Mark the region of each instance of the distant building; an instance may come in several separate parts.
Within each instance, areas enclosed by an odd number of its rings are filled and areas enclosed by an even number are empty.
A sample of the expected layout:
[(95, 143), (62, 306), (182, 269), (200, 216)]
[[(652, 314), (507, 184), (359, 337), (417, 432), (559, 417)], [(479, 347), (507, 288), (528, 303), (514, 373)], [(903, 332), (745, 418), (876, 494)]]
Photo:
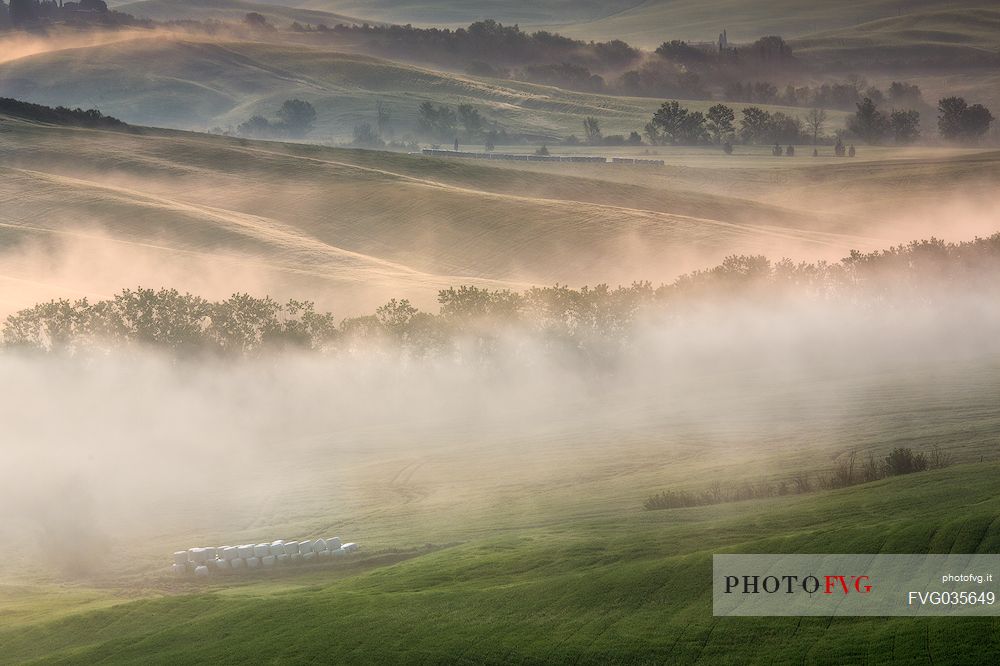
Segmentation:
[(719, 35), (718, 42), (719, 53), (726, 51), (728, 48), (728, 41), (727, 32), (724, 28), (724, 31)]

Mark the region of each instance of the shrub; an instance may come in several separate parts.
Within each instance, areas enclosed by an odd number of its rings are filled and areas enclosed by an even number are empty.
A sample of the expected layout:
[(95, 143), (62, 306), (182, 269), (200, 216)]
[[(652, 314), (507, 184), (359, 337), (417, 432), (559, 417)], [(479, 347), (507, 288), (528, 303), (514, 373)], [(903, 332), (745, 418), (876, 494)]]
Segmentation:
[(907, 474), (917, 472), (928, 470), (928, 461), (926, 456), (921, 453), (915, 453), (909, 448), (900, 447), (894, 449), (885, 459), (885, 466), (886, 474), (890, 476)]

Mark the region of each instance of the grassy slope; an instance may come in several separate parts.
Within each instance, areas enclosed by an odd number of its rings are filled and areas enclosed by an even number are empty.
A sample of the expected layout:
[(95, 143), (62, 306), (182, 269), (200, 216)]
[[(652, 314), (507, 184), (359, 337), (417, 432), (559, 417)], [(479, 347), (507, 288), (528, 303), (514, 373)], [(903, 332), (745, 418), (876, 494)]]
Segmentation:
[[(646, 513), (638, 508), (650, 493), (711, 478), (733, 481), (813, 468), (855, 446), (862, 454), (899, 445), (948, 447), (965, 463), (996, 456), (996, 365), (978, 361), (924, 377), (918, 367), (885, 376), (823, 381), (812, 386), (769, 384), (767, 394), (729, 396), (719, 428), (746, 450), (712, 449), (711, 437), (684, 429), (662, 406), (624, 401), (612, 427), (554, 419), (546, 433), (499, 432), (470, 442), (459, 428), (447, 437), (394, 433), (392, 424), (351, 436), (351, 454), (320, 441), (301, 458), (276, 460), (267, 473), (297, 480), (264, 503), (248, 501), (239, 519), (199, 502), (172, 527), (128, 548), (120, 571), (88, 584), (0, 587), (5, 622), (0, 643), (6, 661), (100, 662), (205, 660), (298, 661), (313, 659), (514, 661), (748, 660), (810, 662), (990, 660), (998, 650), (993, 620), (713, 620), (706, 591), (712, 551), (990, 552), (998, 547), (996, 466), (976, 464), (832, 493), (688, 510)], [(996, 153), (864, 152), (857, 162), (740, 156), (720, 166), (718, 157), (684, 153), (663, 171), (629, 171), (549, 165), (534, 170), (404, 155), (252, 142), (152, 130), (136, 135), (45, 127), (7, 119), (0, 122), (0, 155), (9, 169), (0, 186), (5, 244), (71, 231), (89, 217), (129, 245), (156, 243), (173, 253), (206, 252), (218, 263), (235, 251), (295, 270), (346, 277), (354, 289), (392, 270), (381, 261), (512, 274), (511, 254), (551, 273), (555, 246), (569, 247), (569, 255), (606, 254), (625, 229), (654, 245), (662, 236), (686, 248), (705, 242), (738, 249), (775, 247), (774, 231), (749, 224), (755, 215), (784, 230), (817, 239), (815, 228), (851, 230), (850, 218), (809, 216), (808, 207), (846, 191), (863, 192), (848, 208), (876, 201), (895, 209), (920, 192), (936, 197), (979, 176), (996, 177)], [(325, 533), (332, 526), (364, 543), (374, 555), (351, 566), (239, 585), (198, 588), (159, 576), (164, 556), (181, 541), (250, 541), (272, 534)], [(410, 295), (422, 279), (408, 273), (392, 285), (393, 295)], [(704, 218), (709, 212), (722, 220), (745, 220), (741, 235)], [(308, 278), (296, 295), (308, 295), (330, 283)], [(426, 542), (458, 545), (426, 554), (418, 549)], [(786, 192), (782, 208), (765, 202)], [(387, 567), (381, 557), (407, 559)]]
[(902, 63), (923, 58), (947, 56), (955, 57), (968, 56), (988, 57), (995, 56), (1000, 45), (1000, 11), (992, 7), (959, 11), (952, 10), (919, 12), (881, 19), (849, 27), (818, 32), (792, 42), (796, 52), (828, 60), (834, 59), (862, 64), (866, 58), (897, 59)]
[(460, 2), (433, 0), (295, 0), (295, 4), (306, 7), (340, 11), (376, 18), (395, 23), (431, 24), (435, 25), (448, 24), (466, 25), (476, 20), (492, 18), (508, 23), (533, 24), (595, 19), (638, 6), (643, 0), (546, 0), (542, 3), (523, 0), (464, 0)]
[[(582, 118), (595, 115), (608, 135), (642, 129), (662, 100), (616, 97), (566, 91), (551, 87), (441, 73), (368, 57), (342, 54), (328, 48), (239, 42), (206, 43), (163, 38), (130, 41), (82, 49), (71, 49), (30, 57), (0, 65), (0, 94), (44, 103), (93, 107), (130, 122), (163, 126), (206, 128), (216, 125), (233, 127), (256, 113), (272, 117), (285, 99), (296, 97), (310, 101), (318, 110), (317, 128), (311, 135), (312, 140), (347, 139), (358, 122), (373, 121), (376, 100), (388, 103), (397, 135), (407, 135), (415, 125), (418, 105), (428, 100), (438, 104), (471, 103), (506, 130), (549, 139), (581, 134)], [(831, 126), (843, 124), (846, 114), (831, 113)], [(703, 110), (712, 102), (689, 102), (690, 107)], [(805, 110), (784, 108), (786, 112), (802, 115)]]
[[(332, 296), (371, 290), (375, 299), (406, 294), (425, 304), (438, 287), (464, 282), (490, 284), (628, 282), (634, 279), (667, 280), (681, 272), (714, 263), (732, 252), (762, 252), (807, 258), (844, 256), (851, 248), (885, 246), (887, 239), (873, 238), (872, 222), (814, 208), (812, 202), (823, 189), (835, 191), (899, 167), (896, 161), (835, 165), (747, 156), (735, 157), (727, 178), (719, 179), (713, 168), (693, 168), (685, 163), (655, 171), (554, 165), (542, 171), (399, 154), (243, 141), (202, 135), (153, 131), (136, 135), (38, 126), (7, 120), (0, 136), (0, 154), (12, 168), (0, 184), (4, 205), (1, 232), (8, 242), (60, 239), (98, 243), (102, 234), (123, 245), (178, 261), (213, 258), (280, 276), (281, 291)], [(961, 159), (919, 163), (928, 177), (956, 188), (969, 173)], [(798, 200), (778, 200), (776, 188), (815, 173), (836, 174)], [(41, 291), (60, 292), (73, 283), (54, 280)], [(897, 181), (892, 192), (904, 199), (912, 190)], [(71, 145), (75, 160), (65, 160)], [(8, 265), (7, 276), (20, 275)]]
[(165, 663), (215, 660), (287, 663), (318, 660), (365, 662), (463, 660), (472, 663), (526, 661), (606, 663), (643, 661), (759, 663), (994, 663), (1000, 656), (995, 619), (713, 618), (709, 593), (712, 552), (995, 552), (1000, 546), (996, 465), (973, 465), (885, 481), (863, 487), (805, 497), (651, 513), (606, 508), (575, 519), (550, 516), (551, 522), (478, 540), (341, 580), (312, 575), (298, 587), (253, 586), (130, 603), (109, 609), (0, 630), (0, 644), (9, 663), (40, 659), (48, 663)]
[(362, 20), (347, 15), (275, 4), (257, 3), (243, 0), (152, 0), (142, 0), (116, 5), (115, 9), (139, 17), (162, 21), (178, 20), (217, 21), (241, 22), (248, 12), (254, 12), (262, 14), (273, 24), (283, 27), (293, 22), (312, 25), (325, 24), (331, 27), (340, 23), (353, 24)]
[(560, 26), (561, 31), (571, 35), (594, 39), (615, 37), (641, 45), (654, 46), (667, 39), (714, 41), (723, 29), (727, 29), (731, 41), (748, 42), (764, 35), (779, 34), (786, 38), (797, 37), (831, 29), (838, 29), (897, 15), (928, 10), (946, 10), (955, 11), (976, 8), (990, 8), (994, 4), (986, 0), (914, 0), (903, 3), (896, 0), (819, 0), (815, 2), (800, 0), (715, 0), (708, 2), (693, 0), (647, 0), (635, 7), (592, 21)]

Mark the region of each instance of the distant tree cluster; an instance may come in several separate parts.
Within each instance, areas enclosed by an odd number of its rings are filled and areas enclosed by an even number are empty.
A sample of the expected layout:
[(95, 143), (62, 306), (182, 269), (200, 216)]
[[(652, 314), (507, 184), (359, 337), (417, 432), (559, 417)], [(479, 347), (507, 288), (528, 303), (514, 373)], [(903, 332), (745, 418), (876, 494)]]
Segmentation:
[(74, 301), (59, 300), (37, 305), (8, 318), (4, 327), (4, 343), (9, 348), (38, 349), (64, 353), (135, 346), (159, 348), (179, 353), (215, 353), (246, 356), (258, 354), (266, 350), (296, 348), (319, 350), (338, 333), (332, 315), (316, 312), (312, 303), (293, 301), (282, 305), (269, 298), (255, 298), (245, 294), (236, 294), (224, 301), (213, 303), (199, 297), (169, 289), (140, 289), (126, 289), (112, 299), (91, 303), (86, 299)]
[(458, 29), (418, 28), (411, 25), (338, 25), (333, 28), (332, 33), (363, 39), (362, 46), (385, 55), (452, 66), (458, 63), (488, 63), (492, 68), (531, 65), (570, 63), (594, 69), (621, 68), (641, 57), (640, 51), (619, 40), (604, 42), (585, 42), (546, 31), (525, 32), (516, 25), (505, 25), (488, 18)]
[[(878, 144), (890, 139), (895, 143), (901, 145), (912, 143), (918, 139), (921, 132), (919, 111), (912, 109), (893, 109), (887, 114), (882, 112), (871, 98), (866, 97), (858, 103), (856, 113), (848, 122), (848, 130), (867, 144)], [(938, 128), (940, 136), (945, 140), (973, 144), (982, 140), (989, 130), (994, 118), (989, 110), (981, 104), (969, 105), (962, 97), (947, 97), (938, 102)]]
[(949, 305), (954, 298), (953, 288), (994, 297), (1000, 290), (1000, 234), (985, 238), (951, 245), (934, 238), (873, 253), (855, 252), (837, 264), (773, 262), (762, 256), (732, 256), (713, 269), (691, 273), (658, 288), (644, 282), (613, 289), (605, 285), (575, 289), (559, 285), (520, 292), (463, 286), (440, 291), (438, 315), (418, 311), (409, 301), (393, 299), (368, 316), (344, 319), (338, 325), (331, 313), (317, 312), (311, 303), (292, 300), (284, 304), (240, 293), (218, 303), (168, 289), (127, 289), (113, 299), (95, 302), (59, 300), (42, 303), (8, 317), (3, 328), (3, 343), (8, 348), (72, 354), (132, 347), (156, 347), (180, 354), (258, 355), (269, 350), (296, 349), (333, 352), (366, 348), (395, 350), (412, 355), (447, 354), (468, 343), (488, 354), (510, 330), (530, 335), (550, 350), (577, 355), (598, 364), (614, 358), (629, 346), (639, 318), (654, 312), (681, 323), (689, 312), (720, 302), (782, 303), (790, 299), (820, 299), (882, 309), (898, 304)]
[(130, 126), (114, 117), (104, 115), (99, 111), (94, 109), (84, 110), (79, 108), (73, 109), (62, 107), (51, 107), (21, 101), (9, 98), (0, 98), (0, 113), (39, 122), (66, 125), (95, 128), (118, 129), (125, 129)]
[(962, 97), (949, 97), (940, 100), (938, 106), (938, 126), (941, 136), (948, 140), (970, 143), (976, 143), (984, 137), (995, 119), (987, 108), (981, 104), (969, 105)]
[(863, 101), (857, 104), (857, 110), (855, 114), (848, 122), (848, 128), (850, 132), (868, 144), (880, 144), (890, 137), (898, 146), (912, 143), (920, 137), (920, 113), (913, 109), (892, 109), (888, 115), (879, 110), (873, 100), (867, 97)]
[[(771, 112), (757, 106), (743, 107), (737, 128), (735, 110), (725, 104), (716, 104), (705, 113), (690, 110), (674, 100), (663, 103), (643, 129), (649, 144), (694, 145), (710, 143), (730, 147), (735, 141), (751, 144), (789, 145), (779, 154), (794, 155), (794, 144), (819, 143), (827, 122), (826, 110), (819, 108), (811, 109), (803, 119), (780, 111)], [(898, 145), (908, 145), (921, 137), (921, 114), (917, 109), (894, 108), (884, 113), (871, 98), (866, 97), (856, 104), (856, 112), (848, 121), (849, 134), (868, 144), (879, 144), (890, 141)], [(968, 105), (963, 98), (952, 97), (940, 100), (938, 125), (941, 136), (948, 140), (975, 143), (986, 135), (994, 119), (989, 110), (980, 104)], [(838, 136), (838, 156), (847, 153)]]
[(749, 102), (761, 104), (778, 104), (790, 106), (808, 106), (827, 109), (852, 110), (865, 98), (871, 99), (876, 105), (889, 104), (895, 107), (923, 108), (927, 106), (919, 86), (905, 82), (892, 82), (885, 92), (874, 86), (870, 86), (861, 77), (853, 77), (846, 81), (822, 84), (816, 87), (787, 85), (782, 92), (774, 83), (766, 81), (743, 82), (735, 81), (728, 84), (723, 88), (723, 98), (730, 101)]
[[(693, 145), (710, 143), (731, 146), (733, 142), (739, 140), (748, 144), (790, 144), (799, 143), (810, 138), (801, 119), (781, 112), (770, 112), (755, 106), (747, 107), (741, 110), (741, 118), (737, 127), (735, 110), (723, 104), (717, 104), (709, 108), (707, 113), (692, 111), (675, 100), (663, 103), (643, 130), (649, 142), (654, 145)], [(811, 127), (818, 135), (825, 122), (825, 114), (815, 117)]]
[(302, 138), (311, 131), (317, 115), (314, 107), (308, 102), (296, 99), (291, 99), (284, 102), (277, 112), (278, 119), (274, 122), (260, 115), (253, 116), (237, 127), (237, 134), (249, 138), (270, 138), (281, 137)]
[(511, 140), (506, 131), (495, 122), (488, 121), (475, 106), (468, 104), (461, 104), (454, 108), (446, 105), (437, 106), (428, 100), (419, 105), (416, 127), (418, 135), (432, 141), (445, 141), (460, 140), (467, 143), (483, 143), (487, 150), (492, 150), (497, 143), (506, 143)]

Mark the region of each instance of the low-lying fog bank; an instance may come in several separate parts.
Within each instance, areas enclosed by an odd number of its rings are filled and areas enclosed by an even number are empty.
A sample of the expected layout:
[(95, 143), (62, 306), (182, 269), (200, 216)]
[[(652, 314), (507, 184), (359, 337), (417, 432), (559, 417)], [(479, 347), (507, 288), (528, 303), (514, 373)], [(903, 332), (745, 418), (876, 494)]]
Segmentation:
[[(751, 287), (756, 264), (747, 257), (727, 264), (730, 270), (682, 278), (669, 298), (641, 285), (628, 290), (543, 290), (523, 295), (517, 320), (508, 315), (517, 294), (468, 290), (443, 295), (442, 314), (419, 316), (400, 302), (334, 330), (332, 348), (287, 343), (235, 354), (162, 345), (134, 334), (168, 324), (163, 310), (143, 309), (142, 292), (131, 292), (132, 318), (100, 320), (130, 322), (131, 333), (89, 344), (42, 349), (12, 340), (12, 318), (0, 362), (5, 463), (0, 469), (0, 536), (21, 544), (25, 560), (71, 573), (93, 573), (115, 544), (181, 530), (217, 535), (302, 517), (295, 499), (308, 493), (310, 508), (336, 518), (373, 509), (376, 488), (395, 480), (379, 476), (381, 461), (419, 457), (436, 460), (449, 484), (436, 509), (515, 479), (551, 482), (582, 450), (599, 451), (603, 465), (653, 455), (667, 465), (683, 458), (685, 479), (718, 472), (721, 459), (745, 460), (755, 473), (788, 471), (788, 451), (817, 451), (812, 468), (851, 447), (878, 448), (929, 436), (947, 446), (959, 428), (968, 441), (987, 441), (1000, 388), (1000, 323), (989, 270), (995, 239), (946, 249), (932, 244), (868, 259), (863, 300), (825, 292), (831, 271), (798, 269), (791, 283), (770, 278)], [(231, 307), (216, 326), (229, 336), (244, 336), (256, 324)], [(58, 319), (72, 333), (82, 320)], [(959, 461), (981, 452), (973, 448), (959, 454)], [(417, 345), (421, 331), (434, 345)]]

